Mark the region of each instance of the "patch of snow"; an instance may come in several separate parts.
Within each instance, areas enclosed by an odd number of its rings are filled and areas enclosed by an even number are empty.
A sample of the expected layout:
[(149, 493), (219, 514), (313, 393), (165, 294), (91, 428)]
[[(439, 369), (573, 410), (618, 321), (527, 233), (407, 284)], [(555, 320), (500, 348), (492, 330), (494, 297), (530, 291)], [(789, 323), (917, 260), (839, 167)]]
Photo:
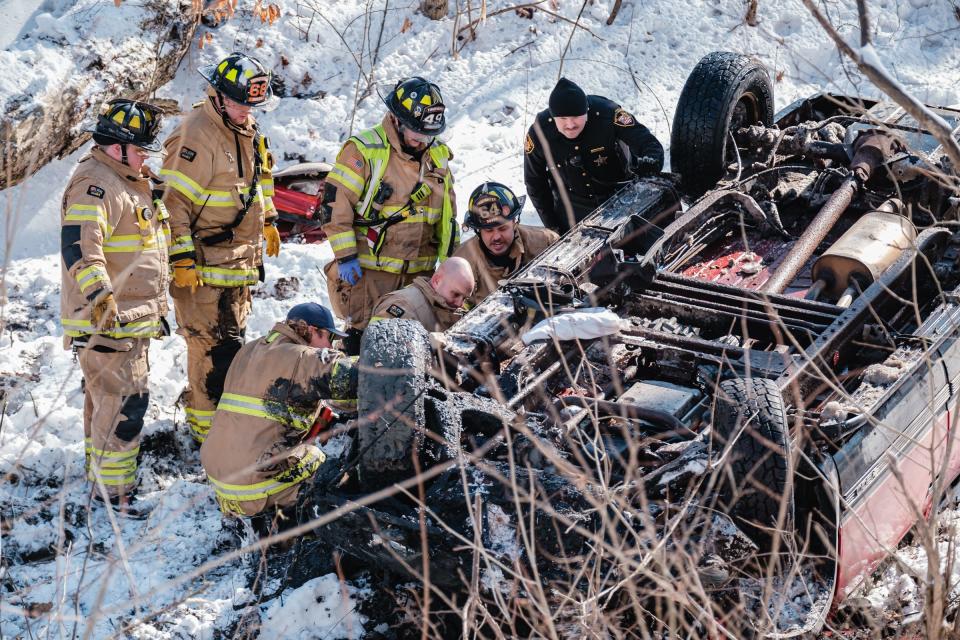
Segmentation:
[(364, 592), (349, 584), (340, 582), (335, 574), (327, 574), (310, 580), (301, 586), (272, 601), (263, 608), (259, 639), (265, 640), (308, 640), (316, 638), (357, 638), (362, 636), (362, 625), (365, 620), (356, 610), (356, 598), (364, 596)]

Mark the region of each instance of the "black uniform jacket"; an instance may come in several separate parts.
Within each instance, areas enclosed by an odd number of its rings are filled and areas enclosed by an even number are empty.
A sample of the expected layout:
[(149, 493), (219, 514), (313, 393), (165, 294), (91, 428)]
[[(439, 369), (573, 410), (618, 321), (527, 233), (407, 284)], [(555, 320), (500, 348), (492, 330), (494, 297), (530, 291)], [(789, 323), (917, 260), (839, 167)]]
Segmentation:
[[(579, 221), (608, 199), (623, 183), (635, 177), (659, 172), (663, 165), (663, 148), (654, 135), (619, 105), (601, 96), (588, 95), (588, 118), (584, 129), (576, 139), (569, 140), (559, 132), (548, 110), (541, 111), (525, 137), (524, 177), (527, 193), (546, 227), (561, 233), (569, 229), (572, 220)], [(561, 194), (566, 191), (572, 211), (567, 211)]]

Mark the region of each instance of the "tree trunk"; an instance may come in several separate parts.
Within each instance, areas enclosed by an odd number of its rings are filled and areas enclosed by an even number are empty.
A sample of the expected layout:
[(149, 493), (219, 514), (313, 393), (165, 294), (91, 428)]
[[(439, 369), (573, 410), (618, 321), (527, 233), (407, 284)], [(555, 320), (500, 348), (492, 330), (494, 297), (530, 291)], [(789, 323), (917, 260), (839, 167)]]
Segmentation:
[(421, 11), (424, 15), (433, 20), (438, 20), (446, 17), (448, 10), (448, 0), (422, 0), (420, 5)]
[(100, 105), (107, 100), (117, 97), (148, 99), (156, 89), (170, 81), (194, 37), (202, 3), (189, 0), (148, 0), (143, 3), (122, 3), (115, 7), (98, 0), (80, 0), (57, 21), (67, 26), (53, 37), (59, 47), (53, 55), (61, 59), (40, 68), (35, 49), (50, 49), (51, 32), (38, 28), (21, 39), (9, 50), (17, 76), (30, 79), (21, 92), (12, 91), (0, 99), (0, 190), (15, 185), (54, 158), (69, 154), (87, 141), (91, 135), (84, 130), (92, 124)]

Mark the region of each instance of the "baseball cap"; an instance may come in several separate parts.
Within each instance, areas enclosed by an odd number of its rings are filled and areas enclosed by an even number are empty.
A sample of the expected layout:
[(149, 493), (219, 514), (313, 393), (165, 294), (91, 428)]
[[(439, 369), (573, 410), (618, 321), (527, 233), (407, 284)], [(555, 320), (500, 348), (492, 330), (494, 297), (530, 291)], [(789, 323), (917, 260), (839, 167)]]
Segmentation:
[(328, 330), (332, 334), (342, 337), (347, 337), (346, 333), (337, 329), (331, 312), (325, 307), (317, 303), (309, 302), (296, 305), (289, 310), (287, 316), (287, 320), (302, 320), (315, 328)]

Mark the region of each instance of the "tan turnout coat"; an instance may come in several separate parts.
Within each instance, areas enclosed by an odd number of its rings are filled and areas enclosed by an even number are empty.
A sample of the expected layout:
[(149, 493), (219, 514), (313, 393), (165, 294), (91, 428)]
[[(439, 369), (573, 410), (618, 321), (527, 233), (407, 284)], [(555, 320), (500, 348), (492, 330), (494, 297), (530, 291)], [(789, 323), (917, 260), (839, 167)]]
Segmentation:
[(385, 295), (375, 309), (370, 323), (392, 318), (414, 320), (421, 323), (428, 332), (440, 332), (446, 330), (462, 317), (462, 311), (450, 308), (431, 286), (429, 278), (422, 276), (415, 279), (413, 283), (402, 289)]
[[(161, 320), (167, 312), (166, 288), (169, 281), (167, 259), (168, 232), (164, 209), (154, 206), (149, 177), (111, 158), (100, 147), (94, 147), (89, 155), (83, 157), (65, 189), (62, 205), (62, 262), (61, 318), (67, 345), (75, 338), (96, 334), (117, 338), (151, 338), (161, 334)], [(112, 291), (119, 310), (118, 323), (98, 332), (91, 323), (91, 303)]]
[(165, 143), (166, 154), (160, 175), (165, 182), (164, 202), (170, 213), (172, 240), (170, 260), (195, 258), (199, 274), (206, 285), (225, 287), (257, 284), (262, 258), (263, 225), (277, 216), (272, 200), (274, 190), (270, 159), (265, 138), (261, 149), (262, 165), (258, 193), (242, 222), (233, 231), (234, 239), (206, 246), (201, 239), (219, 233), (238, 216), (251, 187), (254, 170), (254, 122), (251, 117), (243, 127), (227, 127), (209, 97), (187, 114)]

